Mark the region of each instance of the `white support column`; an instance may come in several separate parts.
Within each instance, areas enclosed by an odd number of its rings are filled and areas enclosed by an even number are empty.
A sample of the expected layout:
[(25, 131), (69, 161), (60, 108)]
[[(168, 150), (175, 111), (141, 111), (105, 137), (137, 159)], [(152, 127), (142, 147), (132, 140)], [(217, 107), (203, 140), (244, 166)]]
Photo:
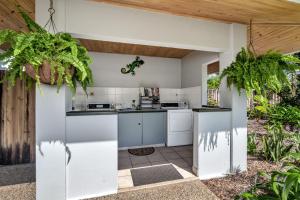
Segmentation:
[(207, 95), (207, 64), (203, 64), (201, 70), (201, 92), (202, 100), (201, 98), (202, 102), (201, 105), (207, 105), (208, 98)]
[[(42, 85), (40, 87), (42, 91), (42, 94), (38, 88), (36, 90), (36, 200), (66, 200), (66, 154), (65, 147), (66, 127), (65, 123), (66, 117), (66, 98), (68, 97), (69, 90), (62, 86), (58, 94), (56, 86)], [(48, 9), (50, 5), (50, 1), (40, 0), (35, 0), (36, 22), (42, 26), (44, 26), (49, 18)], [(56, 31), (65, 31), (65, 0), (54, 0), (54, 8), (56, 11), (54, 15), (55, 23), (58, 30)]]
[[(239, 94), (236, 88), (232, 87), (231, 89), (227, 88), (226, 80), (225, 78), (222, 82), (220, 89), (220, 103), (222, 107), (228, 107), (232, 108), (232, 121), (231, 144), (231, 172), (243, 171), (247, 170), (247, 98), (244, 90)], [(240, 51), (242, 47), (246, 47), (247, 41), (247, 28), (245, 25), (235, 24), (231, 24), (230, 42), (230, 46), (229, 50), (220, 54), (220, 71), (227, 67), (235, 58), (236, 54)]]
[(64, 200), (66, 197), (66, 173), (65, 133), (66, 94), (66, 88), (62, 87), (58, 94), (56, 87), (41, 84), (40, 89), (42, 90), (42, 94), (38, 88), (36, 90), (36, 200)]

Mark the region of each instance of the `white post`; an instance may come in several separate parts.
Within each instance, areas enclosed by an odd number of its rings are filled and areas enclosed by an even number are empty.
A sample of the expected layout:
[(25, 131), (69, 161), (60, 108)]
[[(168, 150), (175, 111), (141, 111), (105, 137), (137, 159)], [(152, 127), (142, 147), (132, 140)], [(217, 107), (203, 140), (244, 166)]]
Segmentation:
[[(62, 87), (58, 94), (56, 86), (42, 85), (40, 87), (43, 93), (41, 94), (38, 88), (36, 90), (36, 200), (66, 200), (66, 166), (65, 139), (66, 129), (65, 125), (66, 115), (66, 95), (68, 95), (68, 90), (64, 87)], [(36, 22), (42, 26), (44, 26), (49, 18), (49, 14), (48, 9), (50, 5), (50, 1), (40, 0), (35, 0), (35, 8), (36, 12), (35, 17)], [(65, 31), (65, 0), (54, 0), (54, 6), (55, 12), (54, 16), (55, 22), (58, 31)]]
[[(230, 90), (227, 86), (225, 78), (222, 82), (220, 89), (220, 105), (223, 107), (227, 107), (232, 108), (232, 116), (231, 114), (232, 121), (231, 144), (231, 172), (247, 171), (247, 100), (246, 96), (245, 91), (242, 91), (240, 95), (235, 87), (232, 87)], [(220, 71), (227, 67), (235, 58), (236, 54), (240, 51), (242, 47), (246, 47), (247, 41), (247, 28), (245, 25), (237, 24), (232, 24), (230, 28), (231, 28), (230, 39), (230, 47), (227, 52), (220, 53)]]
[(201, 94), (202, 98), (202, 104), (200, 105), (207, 105), (208, 98), (207, 95), (207, 64), (203, 64), (201, 70), (201, 88), (202, 92), (201, 90), (202, 96)]
[(41, 200), (64, 200), (66, 197), (66, 171), (65, 134), (66, 96), (66, 88), (63, 86), (57, 94), (56, 86), (40, 85), (41, 93), (38, 87), (36, 90), (36, 199)]

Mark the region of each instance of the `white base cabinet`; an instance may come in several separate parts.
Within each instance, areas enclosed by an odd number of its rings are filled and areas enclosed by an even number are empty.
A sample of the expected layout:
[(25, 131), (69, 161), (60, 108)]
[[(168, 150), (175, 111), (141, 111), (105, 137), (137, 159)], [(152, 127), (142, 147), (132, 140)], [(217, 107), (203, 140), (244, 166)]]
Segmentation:
[(67, 199), (80, 199), (96, 197), (114, 193), (117, 193), (118, 183), (117, 181), (118, 163), (118, 144), (117, 140), (118, 138), (118, 114), (113, 114), (111, 115), (96, 115), (74, 116), (67, 116), (66, 121), (67, 134), (66, 135), (66, 181)]
[(193, 113), (191, 109), (184, 109), (180, 110), (168, 110), (168, 117), (167, 136), (167, 146), (173, 146), (188, 145), (193, 143)]

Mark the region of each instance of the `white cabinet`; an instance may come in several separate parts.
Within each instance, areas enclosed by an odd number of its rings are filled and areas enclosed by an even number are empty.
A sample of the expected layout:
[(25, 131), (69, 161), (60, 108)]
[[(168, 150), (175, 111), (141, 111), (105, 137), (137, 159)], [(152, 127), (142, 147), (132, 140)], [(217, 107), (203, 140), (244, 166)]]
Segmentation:
[(67, 130), (66, 139), (67, 152), (66, 159), (66, 181), (67, 199), (81, 199), (102, 196), (107, 194), (116, 193), (118, 185), (117, 183), (118, 161), (117, 151), (118, 147), (117, 141), (118, 135), (117, 136), (118, 126), (118, 117), (116, 113), (111, 115), (95, 115), (73, 116), (68, 116), (66, 119), (66, 126)]
[(168, 110), (168, 127), (167, 142), (167, 146), (171, 146), (186, 145), (192, 144), (193, 140), (193, 113), (191, 109), (183, 109), (181, 110)]

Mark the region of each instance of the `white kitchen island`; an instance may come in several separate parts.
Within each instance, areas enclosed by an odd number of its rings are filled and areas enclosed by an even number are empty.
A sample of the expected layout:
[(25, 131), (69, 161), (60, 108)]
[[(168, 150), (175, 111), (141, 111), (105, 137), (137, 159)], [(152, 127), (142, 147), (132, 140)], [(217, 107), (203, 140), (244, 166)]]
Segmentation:
[(230, 173), (231, 167), (231, 162), (230, 164), (231, 157), (230, 153), (231, 149), (230, 145), (231, 123), (231, 109), (221, 108), (201, 108), (197, 109), (193, 109), (194, 117), (194, 124), (193, 147), (193, 170), (196, 175), (202, 180), (207, 179), (221, 177), (226, 175)]

